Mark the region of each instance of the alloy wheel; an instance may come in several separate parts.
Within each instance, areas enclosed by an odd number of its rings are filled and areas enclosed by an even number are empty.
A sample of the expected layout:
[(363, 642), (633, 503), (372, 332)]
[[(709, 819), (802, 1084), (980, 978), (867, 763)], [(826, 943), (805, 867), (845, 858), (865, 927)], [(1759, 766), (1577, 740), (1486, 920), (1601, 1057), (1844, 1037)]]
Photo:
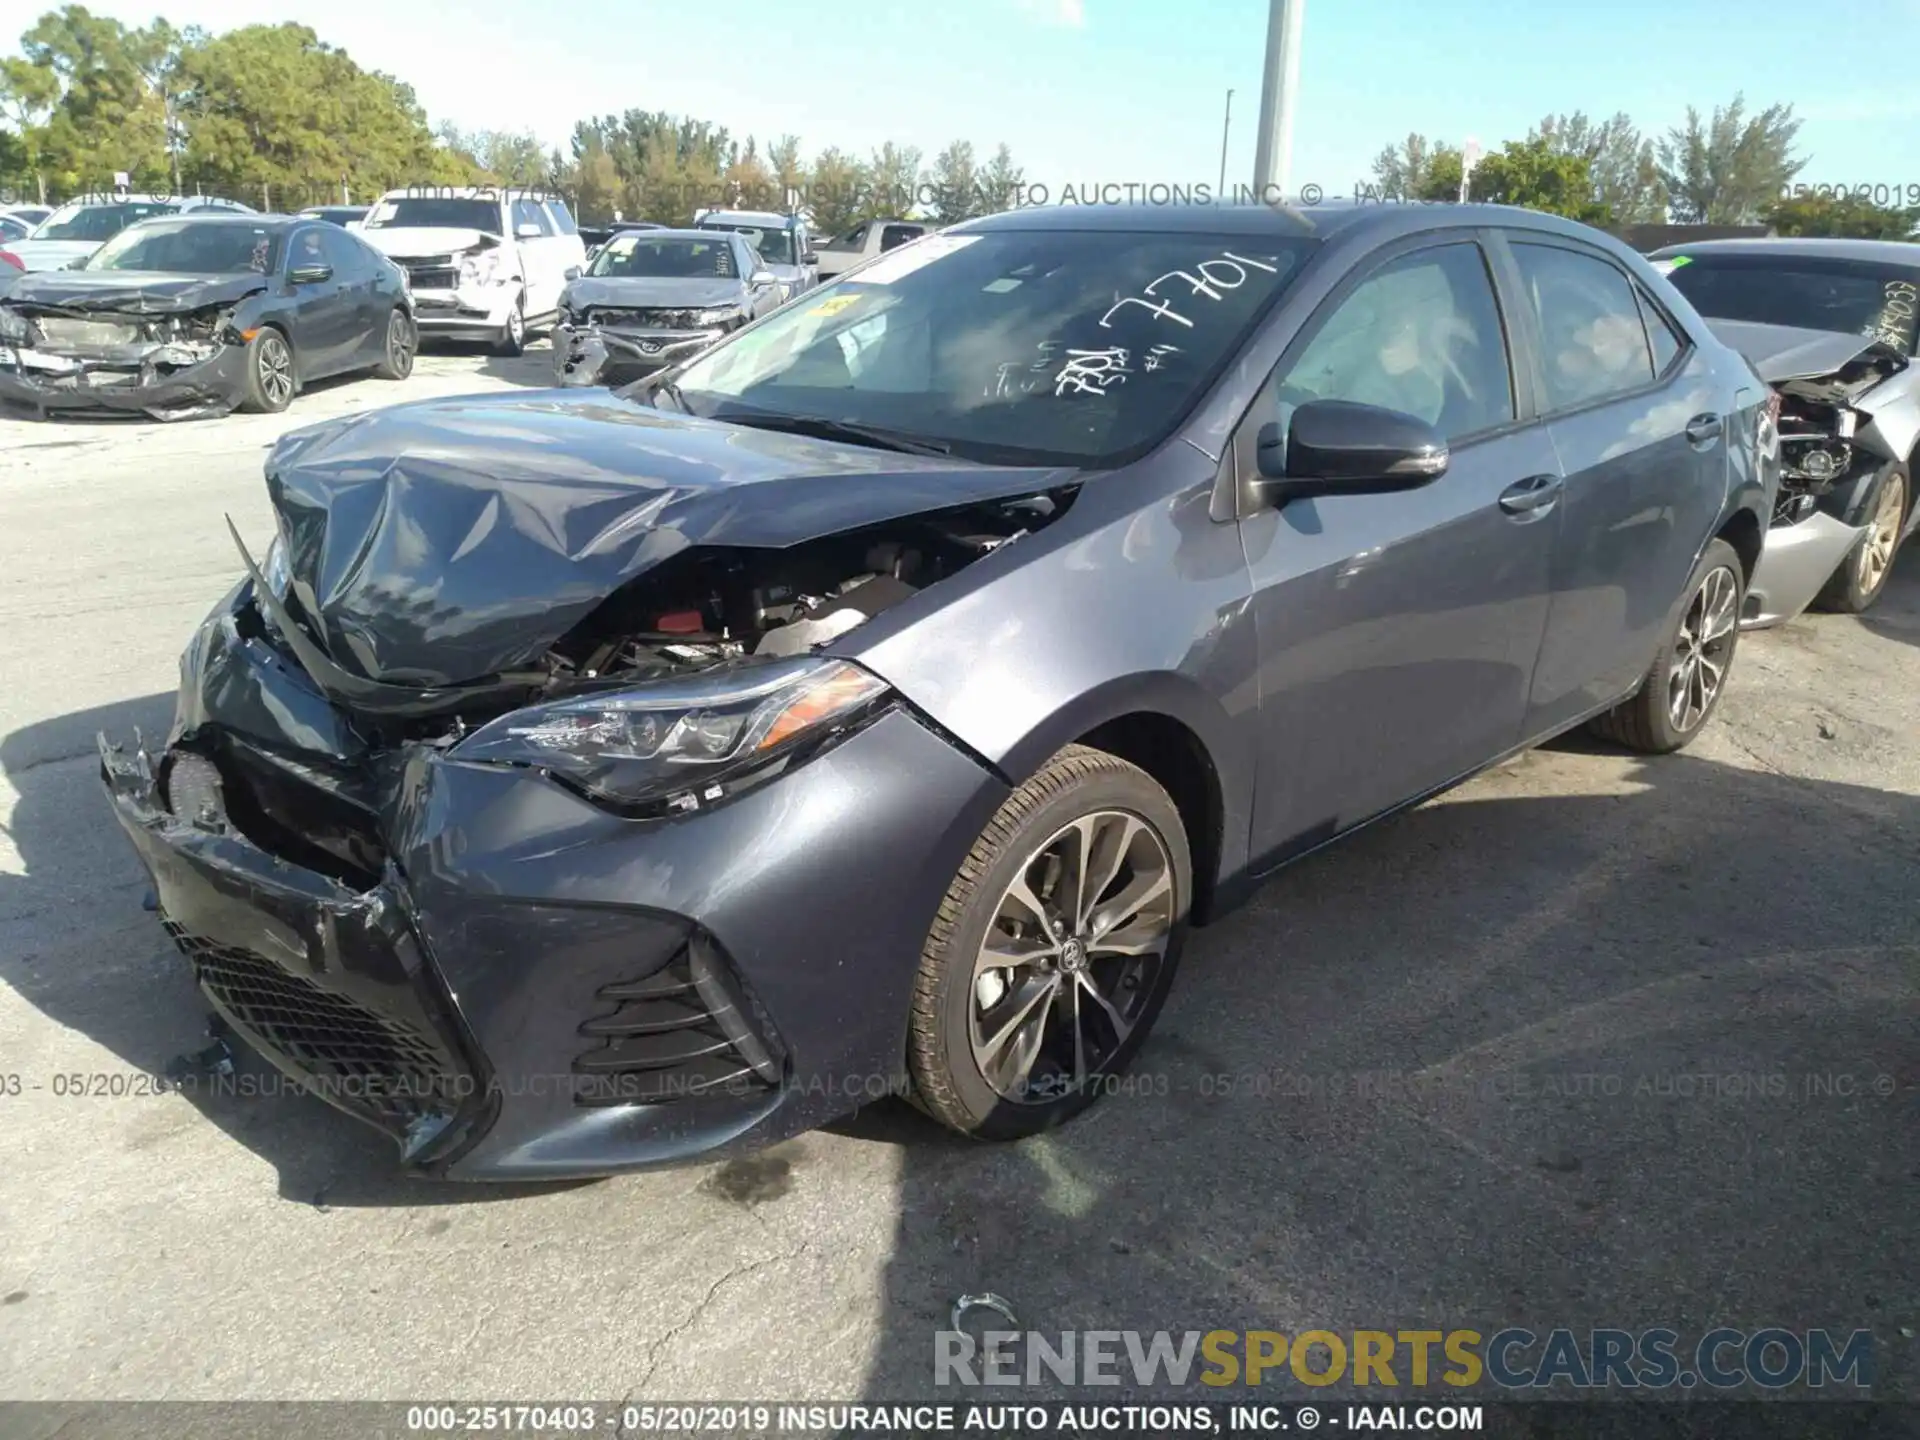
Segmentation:
[(1719, 566), (1708, 573), (1689, 602), (1675, 643), (1673, 659), (1668, 671), (1669, 717), (1675, 730), (1685, 735), (1699, 725), (1714, 703), (1722, 686), (1737, 633), (1739, 584), (1730, 568)]
[(1858, 588), (1863, 595), (1874, 596), (1885, 582), (1892, 564), (1904, 517), (1906, 482), (1904, 475), (1895, 472), (1888, 475), (1882, 487), (1869, 530), (1858, 554)]
[(261, 391), (277, 409), (290, 402), (293, 391), (292, 358), (285, 342), (271, 332), (262, 338), (257, 357)]
[(1127, 811), (1101, 809), (1060, 829), (1026, 858), (1004, 893), (976, 957), (969, 1001), (969, 1037), (976, 1066), (993, 1092), (1015, 1103), (1046, 1103), (1079, 1090), (1113, 1058), (1143, 1015), (1173, 933), (1175, 896), (1172, 862), (1165, 842), (1151, 825)]
[(396, 310), (391, 313), (387, 339), (389, 366), (395, 373), (403, 376), (409, 374), (412, 365), (414, 346), (412, 327), (403, 312)]

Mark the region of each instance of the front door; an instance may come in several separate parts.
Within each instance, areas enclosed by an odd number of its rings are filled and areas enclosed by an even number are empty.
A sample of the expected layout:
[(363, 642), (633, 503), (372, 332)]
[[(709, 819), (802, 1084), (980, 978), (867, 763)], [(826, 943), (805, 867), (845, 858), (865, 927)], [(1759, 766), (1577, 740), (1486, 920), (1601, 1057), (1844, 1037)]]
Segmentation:
[(1519, 422), (1505, 328), (1483, 248), (1476, 241), (1428, 242), (1380, 259), (1332, 297), (1283, 357), (1235, 436), (1234, 459), (1240, 475), (1251, 473), (1256, 431), (1309, 400), (1338, 399), (1383, 406), (1432, 422), (1451, 443), (1450, 467), (1435, 482), (1401, 493), (1303, 498), (1247, 515), (1242, 522), (1260, 650), (1260, 758), (1253, 841), (1263, 869), (1495, 759), (1519, 740), (1548, 605), (1560, 473), (1544, 429)]
[[(349, 364), (358, 335), (357, 309), (349, 278), (334, 269), (324, 241), (325, 225), (305, 225), (292, 235), (285, 269), (296, 300), (289, 324), (297, 369), (302, 381), (335, 374)], [(326, 271), (324, 279), (305, 277)]]

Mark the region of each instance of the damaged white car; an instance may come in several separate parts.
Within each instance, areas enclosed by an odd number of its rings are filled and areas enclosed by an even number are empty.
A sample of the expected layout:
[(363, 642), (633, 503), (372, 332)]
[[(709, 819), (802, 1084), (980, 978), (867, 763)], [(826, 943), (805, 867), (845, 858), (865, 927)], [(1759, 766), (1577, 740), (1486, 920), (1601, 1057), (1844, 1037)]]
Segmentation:
[(1920, 371), (1912, 366), (1920, 301), (1920, 256), (1911, 245), (1879, 241), (1769, 239), (1709, 242), (1659, 251), (1651, 258), (1726, 343), (1742, 353), (1778, 396), (1777, 426), (1781, 465), (1780, 492), (1760, 564), (1748, 591), (1746, 626), (1782, 624), (1812, 605), (1847, 613), (1863, 613), (1883, 595), (1899, 548), (1920, 523), (1920, 508), (1913, 504), (1912, 462), (1920, 434)]

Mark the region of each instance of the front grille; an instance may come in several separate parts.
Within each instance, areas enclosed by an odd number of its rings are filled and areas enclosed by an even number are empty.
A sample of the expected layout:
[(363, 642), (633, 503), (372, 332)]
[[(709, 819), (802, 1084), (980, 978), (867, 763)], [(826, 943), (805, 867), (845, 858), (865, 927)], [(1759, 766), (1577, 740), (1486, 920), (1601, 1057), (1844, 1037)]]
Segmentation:
[(424, 1116), (450, 1114), (471, 1085), (435, 1042), (400, 1019), (380, 1015), (356, 1001), (297, 977), (257, 953), (192, 936), (170, 920), (164, 927), (191, 963), (196, 978), (222, 1012), (257, 1044), (279, 1056), (310, 1079), (313, 1088), (335, 1104), (363, 1114), (386, 1126), (402, 1130)]
[(579, 1033), (601, 1042), (578, 1056), (573, 1063), (575, 1100), (579, 1105), (656, 1104), (713, 1095), (741, 1097), (770, 1092), (783, 1076), (780, 1054), (769, 1024), (728, 968), (715, 943), (697, 932), (663, 968), (643, 978), (602, 987), (597, 996), (613, 1010), (583, 1022)]
[(594, 307), (589, 309), (587, 317), (590, 323), (609, 327), (666, 330), (695, 330), (704, 328), (697, 310), (683, 309)]
[(45, 344), (62, 349), (106, 348), (136, 344), (143, 340), (143, 330), (139, 323), (43, 315), (35, 317), (34, 323)]

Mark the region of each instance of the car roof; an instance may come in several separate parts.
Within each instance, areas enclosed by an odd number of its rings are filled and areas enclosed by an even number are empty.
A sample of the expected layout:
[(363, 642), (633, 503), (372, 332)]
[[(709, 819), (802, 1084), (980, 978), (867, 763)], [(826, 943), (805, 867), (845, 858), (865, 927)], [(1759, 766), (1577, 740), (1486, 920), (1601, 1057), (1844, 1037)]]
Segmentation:
[(1865, 264), (1920, 269), (1920, 245), (1901, 241), (1800, 237), (1768, 237), (1763, 238), (1719, 240), (1669, 245), (1652, 252), (1650, 258), (1728, 256), (1769, 258), (1798, 257), (1831, 260), (1850, 260)]
[(678, 228), (661, 227), (641, 230), (618, 229), (614, 232), (615, 236), (626, 234), (644, 235), (648, 240), (663, 238), (677, 238), (713, 243), (716, 233), (734, 234), (730, 231), (718, 232), (712, 229), (703, 229), (699, 227), (682, 227)]
[(718, 210), (705, 213), (697, 223), (696, 228), (706, 226), (710, 221), (729, 225), (736, 224), (762, 228), (782, 229), (804, 224), (797, 216), (787, 216), (772, 212)]
[(296, 225), (312, 223), (310, 219), (301, 216), (264, 213), (241, 213), (213, 210), (194, 210), (181, 213), (152, 217), (137, 224), (146, 224), (158, 221), (185, 222), (198, 225), (246, 227), (253, 229), (285, 230)]
[(1612, 238), (1588, 226), (1538, 211), (1504, 205), (1330, 200), (1313, 205), (1209, 204), (1061, 205), (1025, 207), (959, 223), (947, 233), (1004, 229), (1215, 234), (1321, 239), (1372, 232), (1380, 237), (1429, 229), (1477, 226), (1525, 229), (1618, 245)]
[(496, 201), (507, 200), (563, 201), (564, 197), (556, 192), (539, 187), (482, 186), (461, 187), (455, 186), (416, 185), (396, 188), (382, 194), (380, 202), (404, 199), (463, 199)]

